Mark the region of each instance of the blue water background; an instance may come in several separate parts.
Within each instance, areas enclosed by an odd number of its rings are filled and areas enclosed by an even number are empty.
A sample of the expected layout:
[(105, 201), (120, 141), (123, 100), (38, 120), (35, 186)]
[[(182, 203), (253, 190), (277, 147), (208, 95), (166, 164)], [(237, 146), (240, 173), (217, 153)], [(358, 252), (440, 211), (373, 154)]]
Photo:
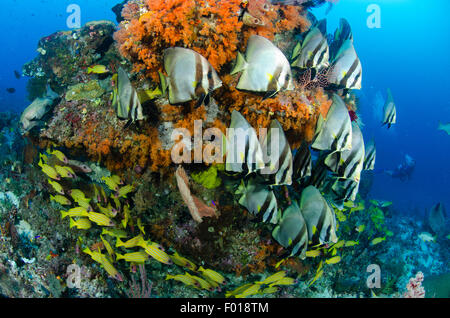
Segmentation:
[[(365, 125), (363, 132), (366, 139), (375, 138), (377, 146), (377, 169), (393, 169), (402, 161), (405, 154), (411, 155), (417, 163), (413, 178), (406, 183), (382, 174), (376, 174), (370, 197), (393, 201), (397, 213), (414, 214), (421, 219), (426, 208), (439, 201), (444, 202), (450, 211), (450, 136), (436, 129), (439, 121), (450, 122), (449, 76), (450, 72), (450, 20), (448, 16), (450, 9), (450, 0), (420, 0), (340, 0), (327, 16), (329, 32), (333, 32), (342, 16), (349, 21), (353, 31), (355, 47), (363, 65), (363, 88), (359, 93), (361, 100), (360, 116)], [(14, 70), (21, 70), (22, 65), (37, 55), (36, 49), (39, 39), (59, 30), (66, 30), (67, 6), (73, 3), (80, 5), (82, 12), (82, 24), (92, 20), (116, 19), (110, 8), (120, 0), (71, 0), (2, 0), (0, 36), (3, 44), (0, 53), (0, 110), (22, 111), (29, 103), (26, 98), (26, 79), (17, 80), (14, 76)], [(386, 99), (386, 88), (391, 88), (397, 108), (397, 124), (388, 130), (380, 125), (382, 107), (375, 105), (375, 96), (379, 91)], [(366, 20), (370, 14), (365, 11), (370, 4), (378, 4), (381, 10), (381, 29), (368, 29)], [(326, 6), (313, 11), (320, 18), (324, 16)], [(17, 89), (16, 94), (8, 94), (5, 90), (9, 86)]]

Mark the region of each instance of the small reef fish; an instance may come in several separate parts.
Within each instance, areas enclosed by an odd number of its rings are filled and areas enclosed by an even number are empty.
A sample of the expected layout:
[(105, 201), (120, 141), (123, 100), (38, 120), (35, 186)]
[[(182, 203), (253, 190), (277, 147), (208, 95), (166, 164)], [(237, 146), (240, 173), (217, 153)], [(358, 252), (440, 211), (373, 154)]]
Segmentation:
[(284, 277), (270, 284), (269, 287), (272, 287), (276, 285), (292, 285), (296, 283), (295, 279), (290, 277)]
[(127, 198), (127, 194), (128, 194), (134, 191), (134, 186), (132, 185), (126, 185), (122, 187), (116, 192), (115, 196), (121, 198)]
[(299, 255), (300, 259), (305, 259), (308, 245), (309, 237), (307, 228), (307, 224), (300, 209), (297, 202), (293, 201), (291, 205), (289, 205), (283, 213), (278, 225), (274, 229), (272, 233), (273, 238), (283, 247), (291, 249), (291, 255)]
[(137, 252), (128, 253), (121, 255), (123, 254), (116, 253), (116, 260), (118, 261), (122, 259), (126, 260), (125, 261), (139, 264), (143, 264), (148, 258), (148, 254), (143, 251), (139, 251)]
[(105, 67), (107, 66), (101, 65), (93, 65), (87, 68), (87, 74), (104, 74), (109, 72), (109, 70)]
[(318, 269), (316, 272), (316, 273), (313, 279), (308, 285), (309, 286), (310, 286), (317, 280), (322, 276), (323, 276), (323, 269)]
[(201, 265), (198, 270), (200, 272), (206, 277), (219, 284), (225, 284), (225, 278), (219, 273), (213, 270), (209, 269), (204, 269)]
[(121, 209), (121, 204), (119, 198), (118, 199), (115, 195), (111, 194), (110, 198), (113, 199), (115, 205), (115, 209), (116, 211), (120, 211)]
[(124, 229), (125, 227), (126, 229), (129, 220), (130, 218), (130, 212), (128, 204), (126, 205), (124, 205), (124, 207), (123, 211), (124, 217), (121, 222), (121, 223)]
[(359, 233), (362, 233), (364, 230), (366, 226), (363, 224), (360, 225), (356, 227), (356, 231)]
[(89, 220), (101, 226), (115, 226), (114, 222), (108, 217), (105, 215), (101, 213), (95, 212), (88, 212), (87, 217), (88, 215)]
[(441, 130), (445, 132), (449, 135), (450, 135), (450, 123), (442, 124), (444, 123), (439, 122), (438, 126), (438, 130)]
[(81, 207), (76, 207), (67, 211), (61, 210), (61, 215), (62, 219), (63, 219), (68, 216), (71, 217), (87, 217), (88, 215), (88, 213), (86, 209)]
[(331, 258), (326, 260), (325, 261), (326, 264), (335, 264), (340, 262), (341, 261), (341, 257), (339, 256), (335, 256)]
[(113, 258), (114, 260), (115, 253), (109, 242), (105, 239), (104, 239), (102, 235), (100, 235), (101, 240), (106, 249), (108, 253), (112, 260)]
[(196, 271), (197, 266), (191, 261), (181, 256), (175, 251), (173, 255), (169, 255), (169, 256), (173, 262), (176, 265), (188, 268), (193, 271)]
[(308, 250), (310, 251), (306, 251), (306, 257), (310, 257), (314, 258), (319, 256), (321, 255), (321, 251), (319, 250)]
[(363, 170), (374, 170), (375, 165), (376, 153), (376, 149), (375, 142), (373, 139), (365, 145), (365, 154)]
[[(113, 99), (112, 104), (118, 118), (123, 120), (127, 119), (128, 121), (124, 127), (128, 127), (132, 123), (138, 120), (139, 121), (144, 119), (143, 110), (136, 91), (132, 85), (128, 76), (126, 72), (123, 68), (119, 67), (118, 73), (113, 76), (113, 80), (115, 83), (113, 90)], [(117, 191), (117, 189), (113, 189), (111, 190)]]
[(137, 244), (141, 247), (144, 248), (145, 252), (146, 253), (159, 262), (169, 265), (173, 263), (172, 262), (170, 256), (160, 248), (160, 245), (155, 243), (150, 243), (146, 241), (141, 237), (141, 241)]
[(167, 76), (160, 74), (162, 90), (164, 94), (168, 88), (168, 95), (170, 104), (176, 104), (186, 102), (194, 99), (198, 99), (197, 107), (202, 104), (209, 105), (211, 92), (223, 85), (217, 73), (207, 59), (198, 53), (190, 49), (179, 47), (172, 47), (164, 50), (164, 66)]
[(344, 246), (346, 242), (345, 240), (340, 240), (331, 247), (332, 249), (336, 249), (340, 248)]
[(394, 124), (396, 123), (396, 108), (392, 95), (391, 91), (388, 87), (387, 94), (388, 92), (388, 97), (386, 101), (383, 109), (384, 115), (382, 123), (382, 125), (387, 125), (388, 129)]
[(315, 133), (311, 147), (315, 150), (328, 150), (335, 151), (350, 150), (352, 143), (352, 127), (350, 118), (348, 114), (348, 110), (344, 102), (340, 96), (336, 94), (333, 94), (332, 99), (332, 104), (325, 119), (320, 114)]
[(209, 290), (210, 291), (214, 290), (214, 287), (209, 284), (208, 281), (200, 277), (193, 275), (190, 274), (186, 272), (186, 275), (190, 276), (192, 278), (197, 281), (201, 289)]
[(142, 234), (146, 235), (144, 234), (146, 234), (145, 231), (144, 227), (142, 223), (141, 218), (138, 218), (137, 221), (137, 225)]
[(248, 284), (243, 285), (236, 288), (235, 290), (226, 292), (225, 297), (226, 295), (226, 299), (227, 298), (241, 294), (243, 292), (250, 287), (257, 284), (248, 283)]
[(431, 234), (427, 232), (423, 232), (418, 235), (418, 236), (422, 241), (427, 242), (435, 242), (436, 240), (436, 238), (431, 235)]
[(94, 250), (93, 252), (90, 248), (86, 247), (87, 248), (83, 249), (83, 252), (91, 256), (92, 259), (97, 262), (100, 263), (102, 262), (102, 253), (99, 253), (101, 252)]
[(108, 259), (105, 255), (101, 254), (101, 258), (100, 263), (108, 274), (119, 281), (123, 281), (123, 279), (122, 277), (117, 270)]
[(119, 190), (119, 186), (115, 179), (116, 178), (110, 177), (106, 177), (104, 176), (100, 179), (103, 180), (110, 190), (114, 191), (118, 191)]
[(57, 172), (61, 177), (66, 178), (73, 178), (75, 177), (75, 173), (74, 172), (70, 167), (66, 167), (58, 165), (55, 165), (54, 167)]
[(102, 228), (102, 235), (108, 235), (112, 237), (121, 238), (125, 238), (128, 236), (126, 232), (122, 230), (113, 228), (112, 229), (106, 228)]
[(54, 195), (56, 196), (50, 195), (50, 199), (62, 205), (70, 205), (72, 204), (70, 200), (65, 197), (61, 195)]
[(75, 227), (78, 229), (87, 229), (91, 228), (91, 223), (89, 219), (87, 218), (80, 218), (76, 220), (75, 220), (72, 218), (70, 218), (70, 228)]
[(143, 239), (142, 235), (139, 235), (130, 239), (125, 242), (120, 241), (120, 237), (117, 237), (116, 246), (117, 247), (121, 247), (130, 248), (138, 246), (142, 246), (140, 245)]
[(268, 39), (258, 35), (252, 35), (248, 41), (245, 56), (238, 52), (237, 60), (233, 69), (231, 75), (242, 72), (236, 87), (237, 89), (258, 92), (265, 92), (265, 98), (269, 98), (273, 96), (278, 92), (282, 90), (293, 90), (295, 87), (293, 83), (291, 70), (289, 62), (283, 53)]
[(328, 66), (329, 54), (329, 48), (326, 36), (327, 32), (326, 27), (326, 20), (324, 19), (314, 25), (313, 25), (307, 33), (302, 42), (298, 42), (293, 51), (292, 58), (293, 61), (292, 66), (297, 67), (302, 69), (311, 68), (319, 69)]
[(181, 282), (187, 286), (200, 287), (200, 286), (199, 282), (192, 277), (189, 273), (186, 273), (182, 275), (181, 274), (175, 275), (166, 274), (166, 280), (171, 280), (169, 279), (175, 280)]
[(303, 140), (301, 146), (297, 150), (294, 157), (293, 162), (293, 179), (297, 181), (312, 175), (312, 167), (311, 152), (305, 140)]
[(109, 205), (105, 208), (103, 207), (99, 204), (97, 204), (97, 206), (102, 214), (103, 214), (111, 218), (113, 218), (117, 215), (117, 211), (116, 210), (112, 208), (111, 204), (107, 204)]
[(344, 245), (344, 247), (351, 247), (357, 245), (359, 245), (359, 241), (346, 241)]
[(270, 286), (272, 287), (267, 287), (261, 291), (261, 294), (271, 294), (276, 292), (280, 289), (279, 288), (275, 286)]
[(48, 182), (53, 188), (56, 192), (62, 195), (64, 195), (64, 191), (62, 186), (57, 182), (55, 181), (50, 180), (52, 179), (48, 179)]
[(286, 272), (284, 271), (280, 271), (278, 272), (273, 274), (269, 276), (262, 281), (259, 281), (255, 283), (257, 284), (261, 284), (268, 285), (276, 282), (282, 279), (286, 276)]
[(42, 158), (41, 158), (38, 164), (41, 168), (41, 169), (46, 175), (52, 179), (56, 180), (60, 180), (60, 177), (56, 170), (52, 167), (42, 162)]
[(57, 150), (52, 150), (48, 149), (47, 152), (52, 155), (56, 156), (60, 161), (66, 163), (64, 164), (68, 164), (68, 159), (61, 151)]
[(380, 237), (376, 238), (371, 241), (371, 245), (375, 245), (380, 243), (386, 240), (386, 237)]
[(70, 195), (73, 199), (77, 203), (81, 201), (90, 202), (91, 199), (87, 198), (83, 192), (81, 190), (77, 189), (71, 189), (69, 193)]
[(235, 295), (236, 298), (246, 298), (246, 297), (258, 294), (260, 291), (261, 285), (259, 284), (253, 284), (249, 286), (249, 287), (238, 294)]
[(163, 95), (163, 94), (160, 88), (158, 87), (153, 90), (148, 89), (146, 90), (140, 90), (137, 92), (138, 94), (139, 99), (142, 104), (144, 104), (149, 101), (159, 97)]

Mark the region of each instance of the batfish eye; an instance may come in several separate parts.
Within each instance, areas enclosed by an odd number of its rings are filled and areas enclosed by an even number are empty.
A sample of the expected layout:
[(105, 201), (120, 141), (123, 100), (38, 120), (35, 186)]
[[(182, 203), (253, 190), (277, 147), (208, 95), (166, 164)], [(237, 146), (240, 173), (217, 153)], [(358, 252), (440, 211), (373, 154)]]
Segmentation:
[(266, 2), (263, 6), (263, 8), (265, 11), (269, 11), (270, 8), (268, 4)]

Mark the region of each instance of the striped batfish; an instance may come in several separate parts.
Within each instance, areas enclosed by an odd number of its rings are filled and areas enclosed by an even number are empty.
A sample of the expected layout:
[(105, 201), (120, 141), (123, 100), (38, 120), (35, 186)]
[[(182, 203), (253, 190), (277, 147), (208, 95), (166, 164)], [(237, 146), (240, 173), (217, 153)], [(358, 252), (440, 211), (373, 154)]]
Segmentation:
[(349, 200), (354, 201), (359, 190), (359, 182), (350, 179), (336, 178), (334, 182), (331, 185), (331, 191), (329, 191), (331, 198), (338, 208), (343, 208), (343, 203)]
[(271, 188), (264, 184), (264, 180), (261, 176), (255, 175), (251, 175), (246, 185), (243, 180), (236, 193), (242, 195), (239, 200), (239, 204), (246, 208), (249, 212), (255, 215), (264, 222), (269, 222), (275, 224), (278, 222), (278, 207), (276, 198)]
[(342, 18), (341, 17), (339, 26), (336, 30), (334, 34), (329, 41), (330, 57), (334, 58), (337, 54), (339, 50), (342, 46), (345, 41), (349, 40), (353, 43), (353, 36), (350, 25), (346, 19)]
[(320, 157), (322, 158), (317, 159), (312, 169), (310, 178), (309, 179), (307, 184), (315, 187), (321, 190), (325, 183), (325, 181), (327, 177), (327, 168), (323, 161), (324, 161), (325, 157)]
[(264, 168), (263, 154), (261, 146), (254, 129), (240, 113), (234, 109), (231, 116), (230, 128), (227, 131), (226, 154), (227, 152), (226, 161), (226, 170), (233, 172), (242, 172), (247, 169), (248, 173)]
[(312, 168), (312, 164), (311, 153), (309, 149), (308, 144), (303, 140), (301, 146), (297, 150), (294, 157), (293, 162), (293, 176), (294, 180), (299, 180), (309, 176), (311, 176)]
[(144, 119), (142, 107), (140, 102), (136, 91), (132, 85), (127, 74), (123, 68), (119, 67), (118, 73), (113, 76), (113, 81), (115, 82), (115, 86), (113, 90), (113, 100), (112, 104), (116, 112), (117, 117), (120, 119), (129, 119), (125, 127), (129, 126), (132, 123), (137, 120), (142, 120)]
[(261, 36), (256, 35), (252, 35), (248, 41), (245, 57), (239, 52), (238, 53), (236, 62), (231, 74), (242, 72), (237, 85), (237, 89), (258, 92), (266, 92), (264, 99), (271, 97), (281, 90), (294, 90), (294, 85), (292, 79), (292, 74), (289, 62), (283, 53), (267, 39)]
[(293, 162), (291, 149), (285, 135), (282, 127), (276, 119), (271, 121), (268, 132), (262, 143), (262, 147), (265, 165), (264, 169), (259, 172), (272, 185), (292, 185)]
[(293, 61), (292, 66), (303, 69), (308, 68), (314, 68), (318, 69), (328, 66), (329, 54), (329, 49), (326, 34), (327, 34), (326, 27), (326, 20), (324, 19), (310, 28), (301, 44), (298, 42), (294, 49), (292, 56)]
[(307, 227), (309, 239), (314, 244), (318, 243), (323, 244), (331, 242), (336, 243), (338, 239), (336, 235), (336, 221), (334, 212), (330, 207), (327, 202), (322, 196), (319, 190), (313, 186), (309, 186), (302, 191), (300, 203), (300, 208)]
[(211, 92), (223, 85), (217, 73), (207, 59), (198, 53), (190, 49), (179, 47), (172, 47), (164, 50), (164, 66), (167, 76), (160, 74), (163, 93), (164, 95), (168, 87), (168, 95), (170, 104), (176, 104), (198, 99), (197, 107), (203, 103), (209, 104)]
[(388, 128), (390, 128), (392, 124), (396, 124), (396, 109), (395, 104), (393, 100), (392, 94), (390, 89), (388, 88), (387, 93), (388, 91), (388, 97), (386, 101), (383, 109), (384, 113), (384, 116), (382, 124), (383, 125), (387, 124)]
[(300, 259), (305, 259), (309, 238), (305, 220), (304, 219), (300, 209), (296, 201), (293, 201), (292, 203), (283, 213), (280, 221), (271, 234), (277, 242), (284, 247), (291, 249), (291, 255), (299, 255)]
[(376, 153), (376, 147), (375, 142), (373, 139), (365, 145), (365, 156), (364, 161), (363, 170), (374, 170), (375, 165)]
[(331, 83), (336, 85), (341, 88), (350, 89), (361, 89), (362, 73), (362, 68), (361, 63), (354, 48), (352, 40), (346, 40), (339, 49), (336, 56), (331, 60), (331, 68), (328, 74), (328, 81)]
[(324, 162), (330, 170), (337, 174), (338, 177), (342, 178), (349, 179), (359, 182), (362, 169), (363, 169), (365, 154), (364, 142), (362, 133), (357, 123), (352, 121), (352, 146), (350, 150), (335, 151), (331, 153), (326, 157)]
[(311, 147), (316, 150), (324, 150), (339, 151), (351, 149), (352, 135), (352, 129), (351, 122), (347, 107), (342, 99), (339, 95), (334, 94), (332, 98), (332, 104), (325, 119), (320, 115)]

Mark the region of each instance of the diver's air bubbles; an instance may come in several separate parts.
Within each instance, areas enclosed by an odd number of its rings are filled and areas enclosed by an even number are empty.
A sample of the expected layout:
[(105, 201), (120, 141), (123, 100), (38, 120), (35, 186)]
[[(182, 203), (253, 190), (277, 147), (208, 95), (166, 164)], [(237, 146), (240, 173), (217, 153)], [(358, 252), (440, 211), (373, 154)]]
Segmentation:
[(79, 5), (75, 4), (71, 4), (67, 7), (66, 12), (71, 14), (67, 17), (66, 23), (68, 28), (73, 29), (81, 28), (81, 9)]
[(367, 7), (366, 11), (367, 13), (371, 13), (367, 19), (367, 27), (371, 29), (376, 28), (378, 29), (381, 28), (381, 9), (379, 5), (375, 4), (371, 4)]

